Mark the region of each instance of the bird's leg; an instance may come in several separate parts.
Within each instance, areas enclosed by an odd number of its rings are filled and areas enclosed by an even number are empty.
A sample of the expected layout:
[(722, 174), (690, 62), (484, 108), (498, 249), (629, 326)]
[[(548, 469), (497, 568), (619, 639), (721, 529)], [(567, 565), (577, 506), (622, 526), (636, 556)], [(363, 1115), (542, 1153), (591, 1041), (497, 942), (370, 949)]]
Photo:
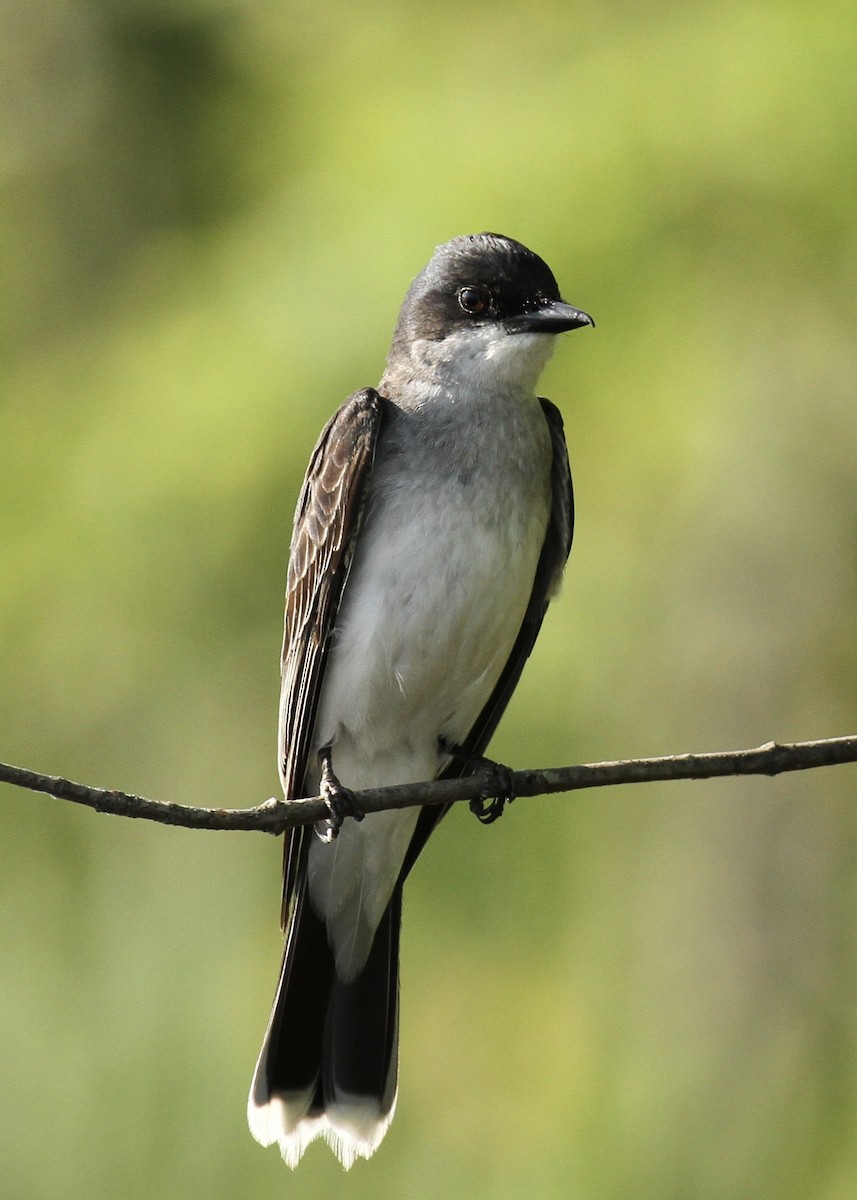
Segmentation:
[(461, 747), (441, 737), (440, 742), (440, 750), (463, 764), (468, 772), (482, 774), (482, 785), (478, 795), (469, 802), (470, 810), (483, 825), (492, 823), (502, 816), (506, 805), (514, 800), (515, 792), (511, 769), (504, 765), (480, 755), (470, 755)]
[(365, 814), (357, 802), (352, 791), (341, 784), (332, 767), (332, 748), (328, 745), (319, 751), (319, 760), (321, 768), (320, 791), (330, 813), (329, 818), (316, 824), (315, 831), (322, 841), (329, 843), (337, 837), (344, 820), (348, 815), (358, 821), (363, 821)]

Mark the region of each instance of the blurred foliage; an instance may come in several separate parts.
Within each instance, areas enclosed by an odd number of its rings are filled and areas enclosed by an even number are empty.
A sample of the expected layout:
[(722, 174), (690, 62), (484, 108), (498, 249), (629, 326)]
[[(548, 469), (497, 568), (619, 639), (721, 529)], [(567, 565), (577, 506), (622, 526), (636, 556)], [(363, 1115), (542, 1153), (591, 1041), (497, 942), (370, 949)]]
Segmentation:
[[(579, 529), (566, 585), (493, 749), (520, 767), (840, 734), (857, 728), (857, 405), (857, 137), (857, 14), (831, 0), (559, 3), (311, 4), (295, 0), (7, 0), (0, 10), (0, 169), (3, 175), (0, 532), (0, 757), (26, 766), (188, 803), (250, 804), (275, 791), (274, 740), (282, 592), (292, 504), (319, 425), (352, 389), (378, 379), (399, 300), (437, 241), (489, 228), (521, 238), (549, 260), (568, 299), (594, 313), (599, 328), (564, 341), (543, 384), (565, 413), (576, 478)], [(316, 1147), (294, 1177), (244, 1129), (244, 1102), (278, 967), (278, 847), (267, 839), (148, 828), (4, 788), (1, 814), (0, 1189), (9, 1197), (445, 1196), (606, 1200), (845, 1200), (857, 1180), (857, 828), (851, 767), (783, 779), (640, 787), (519, 803), (488, 833), (460, 811), (448, 819), (408, 888), (404, 959), (400, 1112), (378, 1156), (347, 1176)]]

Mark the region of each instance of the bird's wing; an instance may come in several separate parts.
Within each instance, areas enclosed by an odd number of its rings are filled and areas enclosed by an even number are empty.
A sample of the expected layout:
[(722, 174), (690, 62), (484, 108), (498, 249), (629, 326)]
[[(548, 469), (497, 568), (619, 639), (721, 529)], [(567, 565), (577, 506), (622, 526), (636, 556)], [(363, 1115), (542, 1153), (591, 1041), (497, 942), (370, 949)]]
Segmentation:
[[(285, 798), (292, 799), (302, 795), (310, 743), (327, 656), (361, 518), (366, 483), (370, 475), (384, 412), (384, 400), (371, 388), (354, 393), (326, 424), (313, 451), (297, 504), (288, 568), (279, 727), (279, 768)], [(306, 829), (285, 833), (284, 864), (283, 921), (284, 925), (297, 883), (298, 865)]]
[[(546, 534), (538, 563), (531, 595), (520, 630), (498, 682), (461, 747), (464, 755), (453, 760), (443, 773), (442, 778), (456, 778), (468, 772), (468, 760), (483, 755), (510, 699), (537, 638), (550, 600), (557, 590), (572, 544), (574, 513), (572, 481), (562, 418), (559, 410), (550, 400), (539, 398), (550, 432), (552, 449), (551, 506)], [(437, 823), (448, 810), (448, 806), (423, 806), (404, 864), (402, 878), (408, 873)]]

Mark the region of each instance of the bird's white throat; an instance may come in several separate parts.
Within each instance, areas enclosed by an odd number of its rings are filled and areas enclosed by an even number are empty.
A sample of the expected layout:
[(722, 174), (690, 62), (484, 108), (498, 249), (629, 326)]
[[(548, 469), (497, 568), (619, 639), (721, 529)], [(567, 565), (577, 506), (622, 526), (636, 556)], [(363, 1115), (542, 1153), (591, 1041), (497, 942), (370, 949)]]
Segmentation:
[(421, 340), (413, 342), (412, 351), (415, 361), (419, 362), (422, 379), (432, 379), (442, 388), (465, 394), (471, 390), (491, 393), (512, 391), (527, 394), (533, 394), (539, 378), (555, 348), (556, 338), (549, 333), (508, 333), (502, 325), (494, 323), (455, 331), (439, 341)]

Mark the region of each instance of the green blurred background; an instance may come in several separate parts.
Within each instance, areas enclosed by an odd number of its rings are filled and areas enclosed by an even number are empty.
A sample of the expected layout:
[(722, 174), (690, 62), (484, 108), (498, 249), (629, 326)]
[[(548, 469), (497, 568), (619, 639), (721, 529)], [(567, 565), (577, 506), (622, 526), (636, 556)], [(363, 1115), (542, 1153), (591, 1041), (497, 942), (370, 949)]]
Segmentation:
[[(567, 582), (492, 750), (515, 767), (748, 745), (857, 731), (857, 405), (857, 12), (832, 0), (539, 3), (334, 4), (213, 0), (6, 0), (0, 12), (2, 307), (0, 523), (0, 757), (25, 766), (188, 804), (249, 805), (272, 794), (282, 597), (291, 513), (308, 452), (324, 419), (353, 388), (377, 381), (401, 296), (438, 241), (489, 228), (520, 238), (550, 261), (566, 297), (594, 314), (599, 327), (564, 340), (543, 384), (565, 413), (578, 495), (578, 533)], [(447, 819), (408, 887), (402, 969), (403, 1012), (400, 1111), (380, 1152), (347, 1175), (316, 1145), (295, 1175), (246, 1132), (243, 1107), (278, 968), (279, 845), (261, 835), (194, 833), (110, 818), (4, 787), (0, 821), (0, 1192), (14, 1200), (45, 1197), (566, 1198), (589, 1200), (851, 1200), (857, 1190), (857, 767), (783, 778), (640, 787), (521, 802), (487, 832), (462, 810)]]

